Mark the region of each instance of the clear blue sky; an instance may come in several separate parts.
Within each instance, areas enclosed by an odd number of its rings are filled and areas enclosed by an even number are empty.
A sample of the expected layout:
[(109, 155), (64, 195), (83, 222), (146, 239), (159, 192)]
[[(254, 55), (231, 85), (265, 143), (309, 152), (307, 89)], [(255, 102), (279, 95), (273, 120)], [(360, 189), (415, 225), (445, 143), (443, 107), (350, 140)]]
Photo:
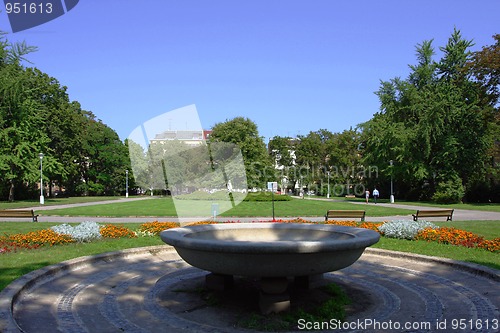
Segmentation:
[[(258, 125), (260, 135), (265, 137), (302, 135), (324, 128), (334, 132), (340, 132), (370, 119), (379, 109), (379, 102), (374, 93), (379, 87), (381, 80), (408, 76), (408, 64), (415, 64), (415, 46), (425, 40), (434, 39), (435, 49), (444, 45), (455, 27), (461, 30), (464, 37), (475, 41), (474, 51), (493, 43), (492, 35), (499, 32), (500, 1), (492, 0), (348, 1), (320, 0), (242, 0), (208, 1), (176, 0), (82, 0), (72, 11), (46, 24), (7, 36), (10, 41), (24, 41), (40, 49), (28, 57), (35, 67), (58, 79), (61, 84), (67, 86), (70, 99), (79, 101), (83, 108), (92, 112), (125, 139), (135, 127), (158, 115), (191, 104), (195, 103), (204, 129), (237, 116), (248, 117)], [(0, 30), (11, 32), (4, 9), (0, 15)]]

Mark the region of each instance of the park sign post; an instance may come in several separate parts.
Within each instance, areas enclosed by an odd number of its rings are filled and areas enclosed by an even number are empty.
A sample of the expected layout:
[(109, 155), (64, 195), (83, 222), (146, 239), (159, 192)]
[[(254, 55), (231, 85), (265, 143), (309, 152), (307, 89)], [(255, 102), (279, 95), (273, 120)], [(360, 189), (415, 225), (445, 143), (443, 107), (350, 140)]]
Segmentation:
[(267, 182), (267, 189), (271, 191), (272, 199), (272, 208), (273, 220), (271, 221), (275, 222), (275, 216), (274, 199), (274, 192), (277, 191), (278, 185), (278, 183), (276, 182)]

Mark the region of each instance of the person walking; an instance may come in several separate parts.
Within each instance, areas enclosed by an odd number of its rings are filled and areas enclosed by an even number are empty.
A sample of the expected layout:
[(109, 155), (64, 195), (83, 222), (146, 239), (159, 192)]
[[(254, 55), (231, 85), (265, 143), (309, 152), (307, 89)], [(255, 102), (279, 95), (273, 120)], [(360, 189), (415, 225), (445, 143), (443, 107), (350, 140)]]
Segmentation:
[(365, 192), (365, 197), (367, 205), (369, 202), (370, 191), (367, 189)]
[(375, 204), (377, 203), (377, 200), (379, 196), (379, 192), (376, 187), (375, 187), (373, 191), (373, 195)]

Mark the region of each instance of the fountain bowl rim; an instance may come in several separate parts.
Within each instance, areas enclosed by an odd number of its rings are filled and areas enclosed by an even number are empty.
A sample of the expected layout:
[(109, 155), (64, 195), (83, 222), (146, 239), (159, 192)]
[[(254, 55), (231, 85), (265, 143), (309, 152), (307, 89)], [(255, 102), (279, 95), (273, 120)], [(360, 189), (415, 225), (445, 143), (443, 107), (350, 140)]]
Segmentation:
[[(287, 253), (310, 253), (346, 251), (357, 249), (363, 249), (378, 242), (380, 234), (373, 230), (362, 228), (327, 224), (307, 223), (252, 222), (250, 223), (226, 223), (189, 226), (164, 230), (160, 234), (161, 239), (167, 244), (175, 248), (226, 253), (268, 254)], [(268, 240), (243, 241), (235, 240), (202, 239), (194, 236), (198, 233), (221, 230), (244, 229), (262, 229), (269, 228), (279, 230), (286, 229), (323, 231), (351, 236), (345, 239), (297, 240), (282, 240), (278, 241)]]

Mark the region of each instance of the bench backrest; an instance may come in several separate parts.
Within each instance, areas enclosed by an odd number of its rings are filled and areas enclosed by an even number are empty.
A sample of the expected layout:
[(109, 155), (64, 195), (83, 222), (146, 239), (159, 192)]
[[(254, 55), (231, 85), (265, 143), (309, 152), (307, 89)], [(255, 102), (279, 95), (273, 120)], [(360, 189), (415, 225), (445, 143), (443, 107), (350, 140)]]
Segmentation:
[(427, 217), (444, 216), (448, 216), (452, 215), (454, 210), (452, 209), (448, 209), (450, 210), (417, 210), (417, 214), (415, 214), (419, 217)]
[(32, 217), (35, 215), (34, 214), (33, 210), (0, 210), (0, 216), (11, 217)]
[(337, 217), (356, 217), (361, 218), (365, 216), (365, 211), (361, 210), (328, 210), (326, 216), (326, 217), (330, 218)]
[(363, 210), (328, 210), (326, 215), (325, 216), (325, 223), (330, 218), (360, 218), (362, 222), (363, 221), (365, 220), (365, 211)]

